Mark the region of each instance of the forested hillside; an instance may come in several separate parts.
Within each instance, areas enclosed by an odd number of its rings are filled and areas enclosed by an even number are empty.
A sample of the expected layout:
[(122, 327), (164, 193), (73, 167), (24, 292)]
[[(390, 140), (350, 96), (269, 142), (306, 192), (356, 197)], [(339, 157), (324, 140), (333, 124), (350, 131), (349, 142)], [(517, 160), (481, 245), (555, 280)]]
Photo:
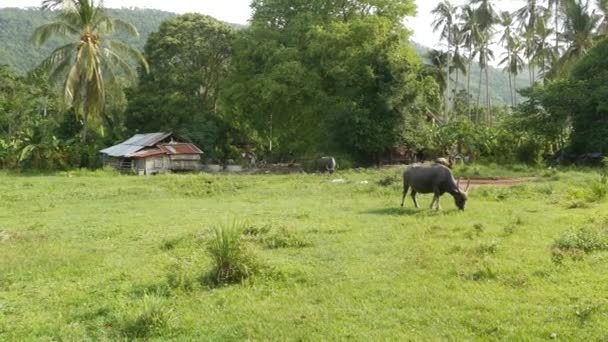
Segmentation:
[[(35, 47), (30, 39), (35, 28), (50, 21), (55, 15), (54, 13), (37, 9), (1, 8), (0, 13), (0, 43), (2, 47), (0, 51), (0, 65), (7, 65), (21, 74), (25, 74), (43, 60), (60, 42), (56, 40), (41, 47)], [(126, 21), (135, 25), (141, 36), (137, 39), (126, 36), (118, 36), (119, 39), (124, 40), (130, 45), (142, 50), (148, 36), (152, 32), (157, 31), (161, 22), (177, 15), (172, 13), (150, 9), (108, 9), (111, 16)], [(490, 68), (490, 93), (494, 104), (509, 103), (509, 87), (507, 75), (500, 70)], [(474, 65), (471, 77), (471, 92), (476, 100), (479, 87), (479, 68)], [(520, 74), (517, 79), (518, 87), (522, 87), (528, 84), (527, 74)], [(430, 49), (419, 44), (414, 43), (415, 50), (423, 57)], [(459, 84), (461, 89), (466, 88), (466, 80), (460, 75)], [(237, 24), (229, 24), (234, 27), (241, 27)], [(482, 93), (482, 103), (486, 93)]]

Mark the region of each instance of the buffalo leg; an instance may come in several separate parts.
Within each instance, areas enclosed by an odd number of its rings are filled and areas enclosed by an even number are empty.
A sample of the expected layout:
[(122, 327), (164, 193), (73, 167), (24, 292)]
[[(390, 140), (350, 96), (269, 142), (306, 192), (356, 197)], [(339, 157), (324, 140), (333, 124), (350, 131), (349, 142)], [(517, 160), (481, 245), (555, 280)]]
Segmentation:
[(419, 208), (419, 207), (416, 196), (417, 192), (413, 189), (412, 188), (411, 195), (411, 196), (415, 206), (415, 208)]
[(403, 194), (402, 198), (401, 207), (405, 206), (404, 205), (405, 198), (407, 193), (409, 189), (409, 185), (405, 184), (404, 185)]
[(430, 209), (434, 209), (434, 205), (437, 200), (437, 196), (435, 195), (434, 194), (432, 201), (430, 205)]

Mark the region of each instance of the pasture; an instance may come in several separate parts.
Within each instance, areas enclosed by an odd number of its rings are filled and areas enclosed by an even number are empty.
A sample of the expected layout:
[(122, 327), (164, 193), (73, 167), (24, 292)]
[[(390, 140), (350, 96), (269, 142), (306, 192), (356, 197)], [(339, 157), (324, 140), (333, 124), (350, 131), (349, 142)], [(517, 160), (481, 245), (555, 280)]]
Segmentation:
[[(66, 172), (49, 175), (0, 174), (0, 340), (312, 340), (434, 340), (493, 339), (540, 340), (545, 339), (608, 340), (608, 302), (606, 294), (608, 267), (608, 206), (604, 200), (608, 186), (596, 171), (500, 170), (477, 168), (459, 171), (466, 175), (536, 176), (536, 180), (511, 186), (473, 186), (465, 212), (457, 211), (449, 194), (442, 197), (442, 212), (428, 210), (432, 195), (418, 195), (422, 209), (415, 210), (409, 196), (403, 209), (399, 207), (401, 196), (400, 168), (396, 169), (343, 171), (333, 175), (167, 175), (151, 177), (124, 176), (109, 172)], [(237, 226), (243, 229), (243, 241), (260, 264), (260, 272), (241, 283), (214, 287), (203, 281), (212, 264), (206, 247), (217, 226)]]

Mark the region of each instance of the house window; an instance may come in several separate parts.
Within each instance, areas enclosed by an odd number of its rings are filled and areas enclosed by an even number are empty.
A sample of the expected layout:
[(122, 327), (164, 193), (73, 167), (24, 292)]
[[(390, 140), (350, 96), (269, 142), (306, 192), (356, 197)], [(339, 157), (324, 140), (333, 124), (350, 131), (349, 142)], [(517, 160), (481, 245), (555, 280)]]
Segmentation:
[(156, 158), (154, 161), (154, 168), (155, 168), (159, 169), (163, 167), (163, 163), (161, 158)]

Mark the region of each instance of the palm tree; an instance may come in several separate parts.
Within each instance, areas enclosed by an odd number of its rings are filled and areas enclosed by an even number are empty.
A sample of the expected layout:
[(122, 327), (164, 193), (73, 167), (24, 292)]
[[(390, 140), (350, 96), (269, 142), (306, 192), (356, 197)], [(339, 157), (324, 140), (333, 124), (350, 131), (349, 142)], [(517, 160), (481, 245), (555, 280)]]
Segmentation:
[(524, 54), (528, 61), (528, 67), (530, 83), (530, 86), (533, 86), (535, 82), (535, 78), (536, 74), (534, 56), (536, 48), (535, 45), (535, 36), (537, 27), (537, 23), (545, 14), (546, 16), (547, 9), (540, 4), (538, 0), (526, 0), (526, 4), (515, 12), (515, 15), (519, 23), (519, 26), (525, 39)]
[(534, 53), (532, 57), (535, 65), (539, 66), (538, 76), (543, 78), (544, 83), (546, 80), (550, 69), (556, 58), (556, 54), (554, 49), (549, 42), (549, 37), (553, 34), (553, 30), (547, 27), (544, 19), (537, 20), (534, 39)]
[[(553, 6), (554, 10), (553, 16), (554, 22), (554, 28), (553, 28), (555, 36), (555, 56), (559, 56), (559, 16), (560, 0), (548, 0), (548, 5), (549, 7)], [(605, 0), (597, 0), (600, 1), (607, 1)]]
[(493, 51), (489, 46), (489, 38), (485, 33), (480, 36), (481, 39), (480, 42), (476, 47), (473, 56), (478, 56), (478, 63), (480, 67), (479, 90), (477, 104), (479, 108), (481, 93), (482, 75), (485, 71), (486, 104), (486, 119), (491, 123), (490, 112), (491, 102), (489, 92), (489, 74), (488, 72), (489, 62), (494, 59), (494, 55)]
[(503, 35), (501, 37), (499, 41), (506, 50), (507, 51), (503, 54), (504, 58), (499, 62), (499, 65), (507, 65), (503, 70), (508, 73), (510, 92), (511, 99), (513, 108), (515, 106), (515, 102), (513, 94), (513, 83), (511, 79), (512, 74), (510, 66), (513, 56), (516, 45), (516, 37), (513, 33), (513, 18), (511, 14), (507, 11), (503, 11), (500, 15), (500, 25), (504, 27)]
[(521, 44), (516, 38), (511, 41), (507, 47), (507, 51), (502, 54), (503, 58), (499, 63), (499, 65), (504, 66), (503, 71), (507, 72), (509, 77), (510, 94), (512, 102), (512, 106), (515, 107), (517, 100), (517, 92), (516, 94), (517, 86), (516, 80), (518, 74), (523, 70), (524, 66), (524, 62), (520, 55), (521, 48)]
[(479, 4), (476, 10), (478, 18), (479, 28), (480, 33), (479, 40), (481, 47), (477, 49), (480, 60), (480, 67), (485, 71), (486, 81), (486, 95), (487, 115), (491, 126), (492, 121), (490, 113), (491, 101), (489, 94), (489, 73), (488, 69), (490, 60), (494, 58), (493, 52), (489, 47), (494, 33), (493, 26), (498, 22), (498, 16), (493, 7), (492, 6), (491, 0), (472, 0), (471, 3), (475, 4)]
[(601, 13), (601, 23), (598, 28), (598, 32), (603, 35), (607, 34), (608, 32), (608, 0), (596, 0), (596, 6)]
[(34, 42), (38, 45), (42, 45), (54, 36), (68, 39), (70, 42), (54, 50), (47, 59), (42, 62), (42, 66), (49, 71), (51, 79), (63, 81), (64, 100), (67, 105), (74, 108), (75, 112), (82, 117), (82, 140), (86, 141), (87, 130), (89, 121), (97, 119), (104, 107), (106, 82), (112, 83), (116, 81), (116, 70), (130, 77), (135, 77), (135, 72), (130, 62), (134, 60), (139, 62), (147, 72), (148, 65), (141, 53), (122, 42), (106, 38), (114, 32), (119, 30), (138, 37), (138, 32), (134, 26), (121, 20), (110, 18), (106, 13), (102, 5), (104, 1), (86, 0), (44, 0), (43, 9), (61, 9), (55, 21), (41, 26), (36, 29), (33, 36)]
[(452, 33), (453, 31), (453, 40), (454, 50), (451, 57), (451, 61), (450, 74), (456, 72), (454, 84), (454, 88), (452, 91), (453, 97), (454, 99), (458, 92), (459, 78), (461, 72), (465, 77), (467, 74), (467, 58), (461, 53), (460, 49), (464, 41), (464, 37), (461, 30), (455, 24)]
[(563, 28), (563, 40), (566, 45), (566, 50), (557, 63), (552, 73), (560, 74), (567, 73), (575, 62), (583, 56), (592, 48), (595, 42), (595, 34), (600, 24), (601, 18), (602, 17), (589, 13), (589, 0), (562, 0), (562, 10), (564, 15)]
[(440, 50), (432, 49), (427, 52), (426, 57), (429, 60), (430, 64), (424, 64), (424, 70), (425, 74), (432, 76), (435, 80), (439, 86), (441, 92), (446, 92), (447, 80), (446, 68), (448, 56), (446, 52)]
[[(467, 71), (467, 92), (469, 95), (466, 99), (470, 99), (470, 84), (471, 68), (474, 57), (473, 49), (480, 40), (480, 34), (478, 17), (477, 13), (471, 5), (464, 5), (461, 10), (460, 19), (462, 23), (461, 33), (463, 41), (463, 45), (467, 48), (467, 53), (468, 64)], [(471, 117), (470, 108), (471, 110), (470, 101), (467, 101), (467, 109), (470, 119)]]
[[(442, 40), (446, 39), (447, 45), (447, 52), (448, 56), (447, 60), (446, 69), (448, 75), (451, 62), (450, 59), (450, 46), (452, 42), (452, 31), (456, 9), (448, 0), (444, 0), (440, 3), (430, 12), (436, 17), (432, 24), (433, 30), (434, 32), (441, 31), (440, 36)], [(449, 115), (449, 110), (450, 104), (449, 100), (450, 86), (450, 80), (448, 76), (446, 79), (445, 103), (444, 114), (444, 122), (448, 123)]]

